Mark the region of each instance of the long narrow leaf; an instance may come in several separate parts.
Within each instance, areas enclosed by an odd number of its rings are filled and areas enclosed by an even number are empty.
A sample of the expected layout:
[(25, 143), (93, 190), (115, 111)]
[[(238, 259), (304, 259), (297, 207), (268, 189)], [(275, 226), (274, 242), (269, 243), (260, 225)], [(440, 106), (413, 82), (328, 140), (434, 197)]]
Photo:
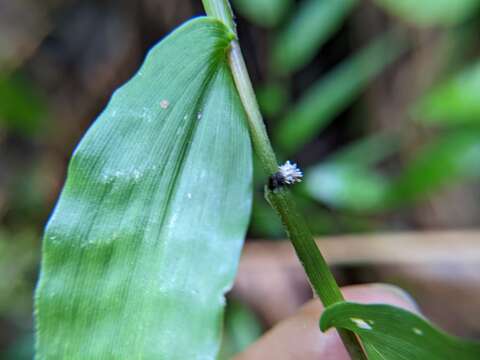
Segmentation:
[(480, 125), (480, 60), (475, 64), (448, 81), (434, 88), (417, 103), (414, 110), (414, 114), (422, 121), (426, 123), (452, 125), (462, 125), (467, 124)]
[(291, 20), (280, 33), (275, 43), (273, 51), (273, 60), (275, 70), (281, 73), (290, 73), (300, 68), (311, 60), (315, 54), (328, 39), (335, 33), (352, 10), (358, 0), (307, 0), (300, 4), (297, 12), (295, 12)]
[(339, 150), (331, 156), (323, 163), (314, 166), (306, 170), (305, 177), (305, 188), (309, 195), (317, 200), (338, 208), (364, 212), (377, 211), (383, 207), (390, 181), (373, 167), (383, 161), (398, 150), (399, 142), (395, 134), (381, 133), (360, 140)]
[(357, 211), (369, 212), (378, 210), (383, 205), (388, 187), (388, 183), (387, 178), (374, 170), (351, 163), (333, 162), (318, 165), (310, 169), (306, 173), (306, 178), (305, 187), (310, 196), (333, 207)]
[(389, 206), (394, 206), (407, 203), (418, 200), (433, 193), (433, 192), (446, 185), (471, 177), (476, 177), (480, 176), (480, 131), (472, 131), (467, 130), (452, 132), (439, 137), (423, 147), (418, 151), (416, 155), (407, 165), (403, 172), (391, 185), (386, 196), (386, 200)]
[(424, 26), (429, 25), (453, 25), (463, 21), (474, 14), (475, 10), (479, 8), (480, 4), (480, 0), (424, 0), (420, 1), (414, 0), (374, 0), (381, 6), (390, 12), (400, 17), (409, 22)]
[(114, 94), (108, 105), (78, 146), (71, 161), (65, 186), (45, 233), (41, 275), (36, 294), (37, 359), (213, 359), (218, 352), (225, 292), (231, 287), (248, 221), (251, 204), (251, 148), (243, 110), (226, 63), (225, 54), (233, 35), (218, 20), (199, 18), (184, 25), (154, 48), (137, 74)]
[(270, 27), (276, 26), (284, 17), (292, 6), (292, 0), (233, 0), (233, 3), (240, 14), (246, 17), (251, 21), (261, 26)]
[(330, 122), (336, 115), (347, 107), (352, 102), (374, 77), (378, 75), (383, 69), (400, 55), (404, 47), (398, 36), (392, 32), (382, 36), (350, 58), (345, 61), (325, 77), (321, 79), (309, 89), (297, 105), (282, 119), (276, 132), (276, 143), (288, 154), (293, 153), (310, 140)]
[(400, 146), (400, 140), (398, 134), (386, 132), (379, 132), (356, 141), (340, 149), (329, 157), (328, 162), (354, 164), (358, 166), (365, 167), (373, 166), (377, 163), (383, 161), (390, 156), (397, 152)]

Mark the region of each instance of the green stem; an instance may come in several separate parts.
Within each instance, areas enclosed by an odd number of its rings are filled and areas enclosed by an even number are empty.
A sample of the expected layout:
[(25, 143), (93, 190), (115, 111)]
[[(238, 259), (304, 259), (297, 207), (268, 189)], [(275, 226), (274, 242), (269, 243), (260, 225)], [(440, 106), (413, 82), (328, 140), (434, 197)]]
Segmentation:
[[(282, 188), (272, 191), (266, 187), (266, 199), (279, 215), (290, 239), (309, 279), (311, 285), (325, 307), (344, 300), (343, 296), (325, 260), (319, 250), (303, 218), (298, 212), (293, 198), (291, 193), (288, 189)], [(364, 352), (359, 340), (353, 332), (341, 329), (337, 329), (344, 345), (348, 351), (352, 359), (366, 359)]]
[[(282, 188), (271, 191), (266, 187), (266, 198), (269, 203), (279, 215), (287, 233), (303, 266), (313, 288), (325, 307), (344, 300), (339, 288), (325, 260), (321, 254), (304, 220), (297, 211), (292, 195), (288, 189)], [(278, 164), (264, 124), (238, 41), (235, 38), (232, 42), (228, 57), (229, 63), (237, 89), (248, 118), (250, 132), (255, 152), (266, 172), (271, 175), (278, 171)], [(202, 0), (207, 15), (220, 19), (236, 36), (236, 30), (232, 11), (228, 0)], [(354, 333), (346, 330), (337, 330), (352, 359), (366, 359), (362, 346)]]

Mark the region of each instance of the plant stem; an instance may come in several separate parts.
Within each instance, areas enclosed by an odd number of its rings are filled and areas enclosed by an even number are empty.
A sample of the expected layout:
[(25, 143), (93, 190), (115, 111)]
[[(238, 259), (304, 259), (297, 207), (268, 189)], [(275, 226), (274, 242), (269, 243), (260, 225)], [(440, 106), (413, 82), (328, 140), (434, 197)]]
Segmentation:
[[(297, 211), (293, 198), (289, 190), (285, 188), (281, 188), (271, 191), (266, 187), (266, 199), (280, 217), (287, 233), (303, 266), (313, 288), (325, 307), (344, 300), (339, 288), (325, 260), (321, 254), (304, 220)], [(235, 83), (248, 118), (250, 132), (255, 152), (268, 175), (272, 175), (278, 171), (278, 164), (264, 124), (238, 41), (234, 39), (227, 57)], [(228, 0), (202, 0), (207, 15), (220, 19), (236, 36), (236, 30), (232, 11)], [(352, 359), (366, 359), (362, 346), (354, 333), (346, 330), (337, 330)]]

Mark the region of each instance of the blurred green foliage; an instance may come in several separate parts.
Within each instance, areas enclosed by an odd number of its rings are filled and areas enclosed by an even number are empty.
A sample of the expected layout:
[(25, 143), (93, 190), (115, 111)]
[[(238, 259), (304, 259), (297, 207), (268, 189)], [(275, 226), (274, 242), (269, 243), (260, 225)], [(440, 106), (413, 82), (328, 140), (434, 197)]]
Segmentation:
[(284, 18), (293, 5), (293, 0), (232, 0), (235, 6), (235, 10), (240, 14), (248, 18), (253, 22), (261, 26), (270, 27), (278, 25)]
[(424, 0), (420, 1), (414, 0), (375, 0), (378, 4), (394, 14), (401, 17), (407, 21), (420, 25), (452, 25), (463, 21), (467, 18), (473, 15), (478, 8), (480, 4), (478, 0)]
[[(434, 76), (435, 85), (416, 98), (404, 112), (405, 127), (432, 126), (433, 133), (421, 145), (415, 144), (411, 136), (396, 129), (400, 125), (395, 125), (389, 133), (366, 130), (364, 138), (357, 138), (353, 143), (329, 154), (328, 158), (305, 169), (305, 185), (294, 190), (303, 196), (335, 210), (342, 216), (353, 213), (357, 216), (342, 224), (351, 230), (358, 229), (358, 220), (368, 228), (364, 216), (375, 216), (414, 206), (445, 187), (479, 175), (477, 161), (478, 133), (461, 127), (476, 125), (480, 118), (479, 65), (468, 66), (472, 51), (466, 51), (460, 42), (464, 39), (474, 46), (477, 26), (462, 26), (463, 22), (472, 18), (480, 2), (475, 0), (425, 2), (377, 0), (376, 4), (391, 15), (421, 27), (432, 25), (444, 26), (440, 37), (449, 47), (443, 48), (444, 64), (468, 67), (446, 80), (443, 75), (448, 69)], [(323, 1), (306, 0), (301, 2), (284, 22), (273, 28), (272, 70), (266, 83), (259, 85), (259, 102), (272, 127), (271, 133), (274, 143), (282, 158), (306, 158), (305, 152), (326, 128), (336, 125), (339, 118), (345, 118), (345, 109), (358, 109), (352, 120), (362, 122), (345, 124), (357, 131), (368, 122), (362, 108), (362, 95), (374, 81), (386, 71), (388, 65), (398, 63), (398, 59), (412, 51), (412, 39), (402, 26), (395, 25), (394, 29), (381, 34), (362, 49), (353, 53), (306, 88), (302, 88), (300, 94), (294, 95), (291, 85), (297, 71), (312, 67), (312, 60), (322, 54), (322, 49), (348, 19), (358, 4), (355, 0)], [(252, 229), (263, 236), (277, 237), (282, 232), (279, 225), (258, 202), (263, 200), (259, 196), (254, 205)], [(456, 130), (448, 132), (438, 129), (439, 125), (456, 126)], [(317, 211), (317, 219), (328, 219), (328, 215)], [(322, 226), (327, 233), (336, 226)], [(405, 155), (405, 149), (416, 148)], [(258, 19), (248, 18), (258, 24)], [(259, 176), (258, 185), (262, 183)]]
[(297, 10), (293, 12), (285, 27), (279, 30), (274, 46), (272, 57), (273, 61), (272, 68), (281, 74), (288, 74), (299, 69), (310, 61), (321, 46), (338, 30), (342, 23), (352, 10), (357, 0), (307, 0), (301, 2)]
[(25, 78), (22, 74), (5, 74), (0, 74), (0, 127), (4, 127), (8, 129), (28, 136), (36, 133), (42, 129), (43, 121), (46, 116), (46, 107), (37, 90), (32, 83)]
[(281, 151), (290, 156), (318, 134), (322, 130), (341, 112), (356, 99), (361, 92), (385, 67), (398, 57), (404, 46), (401, 39), (398, 35), (390, 33), (381, 36), (369, 45), (340, 64), (324, 77), (317, 81), (287, 113), (280, 121), (274, 135), (275, 143)]
[(429, 91), (416, 105), (413, 112), (413, 116), (430, 125), (440, 124), (449, 126), (466, 125), (480, 125), (480, 102), (479, 98), (480, 90), (480, 61), (468, 67), (464, 70), (447, 81), (441, 83)]
[(391, 183), (391, 187), (385, 199), (385, 203), (391, 206), (405, 206), (437, 191), (442, 187), (459, 181), (469, 176), (480, 176), (480, 131), (463, 130), (451, 132), (435, 139), (420, 149), (407, 165), (401, 175)]

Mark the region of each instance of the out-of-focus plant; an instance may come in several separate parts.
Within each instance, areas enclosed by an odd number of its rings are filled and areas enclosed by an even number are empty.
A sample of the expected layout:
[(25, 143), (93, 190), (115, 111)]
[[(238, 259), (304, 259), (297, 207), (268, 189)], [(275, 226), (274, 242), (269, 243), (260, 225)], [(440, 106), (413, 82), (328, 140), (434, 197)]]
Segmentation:
[(434, 25), (452, 25), (460, 23), (469, 17), (473, 15), (480, 6), (479, 0), (424, 0), (420, 2), (413, 0), (404, 0), (400, 1), (392, 0), (375, 0), (377, 4), (381, 6), (391, 13), (417, 25), (425, 26)]
[[(464, 64), (468, 67), (447, 79), (439, 78), (435, 85), (414, 103), (409, 113), (412, 126), (426, 126), (433, 130), (428, 142), (404, 159), (402, 169), (392, 174), (382, 165), (395, 160), (411, 139), (396, 130), (388, 135), (371, 132), (320, 162), (307, 169), (302, 194), (346, 214), (373, 215), (415, 205), (443, 187), (479, 176), (479, 163), (475, 160), (480, 146), (478, 124), (480, 117), (480, 73), (478, 63), (468, 65), (467, 51), (460, 49), (458, 42), (468, 41), (471, 46), (477, 27), (462, 25), (472, 18), (480, 7), (479, 0), (443, 1), (404, 1), (376, 0), (375, 4), (390, 15), (418, 27), (440, 26), (445, 43), (455, 41), (454, 47), (443, 54), (449, 63), (458, 68)], [(272, 124), (272, 136), (282, 156), (295, 158), (310, 143), (345, 110), (360, 99), (363, 92), (385, 68), (408, 50), (408, 37), (399, 26), (389, 33), (384, 34), (331, 70), (294, 98), (289, 85), (297, 72), (303, 69), (332, 37), (355, 10), (358, 2), (353, 0), (325, 1), (304, 0), (281, 23), (273, 24), (251, 17), (249, 13), (242, 13), (254, 22), (269, 28), (274, 39), (270, 56), (272, 63), (270, 74), (265, 83), (258, 85), (260, 104)], [(253, 219), (264, 219), (262, 235), (268, 230), (273, 237), (278, 231), (278, 224), (259, 213), (263, 207), (254, 205)], [(359, 155), (349, 157), (345, 153)], [(359, 125), (349, 125), (357, 129)], [(390, 139), (385, 143), (385, 135)]]
[(272, 52), (272, 66), (273, 70), (283, 75), (290, 74), (304, 66), (313, 58), (315, 54), (340, 27), (343, 22), (352, 11), (358, 0), (326, 0), (322, 1), (310, 0), (303, 1), (292, 15), (285, 26), (278, 31)]
[(270, 27), (278, 25), (284, 18), (293, 6), (293, 0), (235, 0), (233, 1), (238, 12), (252, 20), (254, 22), (260, 25)]
[(412, 112), (413, 116), (427, 125), (441, 125), (449, 127), (454, 127), (470, 125), (480, 128), (480, 62), (476, 62), (475, 64), (471, 65), (446, 81), (439, 84), (425, 94), (423, 98), (419, 100)]

